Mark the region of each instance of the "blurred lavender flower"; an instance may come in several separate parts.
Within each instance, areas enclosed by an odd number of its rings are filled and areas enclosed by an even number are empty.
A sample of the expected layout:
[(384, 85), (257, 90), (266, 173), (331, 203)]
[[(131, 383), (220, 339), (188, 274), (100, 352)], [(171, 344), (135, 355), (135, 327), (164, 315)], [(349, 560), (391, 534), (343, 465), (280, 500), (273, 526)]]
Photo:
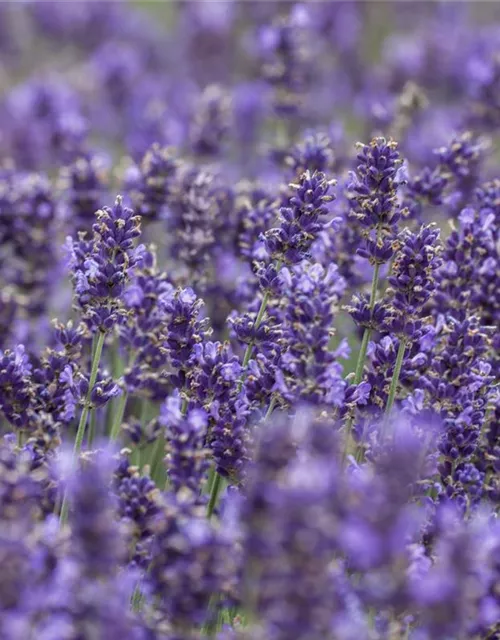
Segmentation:
[(204, 91), (199, 100), (199, 105), (195, 108), (189, 133), (190, 146), (195, 154), (202, 157), (218, 157), (222, 151), (231, 129), (231, 96), (223, 88), (216, 85), (210, 85)]
[(178, 396), (169, 397), (162, 407), (161, 416), (161, 421), (166, 433), (167, 453), (165, 460), (169, 481), (173, 491), (177, 492), (182, 489), (191, 491), (196, 499), (205, 482), (209, 464), (208, 456), (209, 451), (204, 444), (207, 438), (207, 427), (208, 419), (204, 410), (195, 408), (188, 410), (184, 416), (181, 410), (181, 402)]
[(75, 233), (81, 231), (90, 231), (95, 218), (95, 214), (100, 208), (101, 203), (106, 193), (107, 182), (106, 169), (103, 158), (96, 154), (85, 154), (76, 158), (72, 163), (61, 170), (60, 179), (61, 187), (65, 193), (68, 210), (66, 214), (70, 229)]
[(198, 628), (206, 621), (209, 603), (213, 593), (228, 597), (231, 593), (231, 571), (235, 558), (230, 555), (230, 538), (204, 517), (204, 513), (199, 514), (182, 501), (182, 496), (175, 497), (168, 493), (164, 498), (163, 505), (156, 525), (152, 556), (148, 579), (153, 595), (158, 598), (159, 609), (164, 612), (175, 630)]

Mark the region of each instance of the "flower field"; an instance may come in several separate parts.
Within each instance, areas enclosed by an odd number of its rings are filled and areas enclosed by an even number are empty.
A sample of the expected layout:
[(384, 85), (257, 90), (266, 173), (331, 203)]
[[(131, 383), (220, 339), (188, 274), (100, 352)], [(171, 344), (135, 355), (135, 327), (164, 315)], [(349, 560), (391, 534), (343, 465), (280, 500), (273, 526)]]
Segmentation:
[(261, 1), (47, 2), (0, 3), (0, 640), (500, 640), (500, 11), (495, 2)]

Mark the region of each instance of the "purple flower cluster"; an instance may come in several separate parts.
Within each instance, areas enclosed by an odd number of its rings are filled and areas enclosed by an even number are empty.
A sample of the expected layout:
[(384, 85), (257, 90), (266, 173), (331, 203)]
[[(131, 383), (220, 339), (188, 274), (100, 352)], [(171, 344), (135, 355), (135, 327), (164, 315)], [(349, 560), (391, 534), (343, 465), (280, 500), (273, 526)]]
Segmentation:
[(499, 23), (492, 3), (462, 3), (242, 2), (101, 3), (0, 3), (0, 579), (0, 640), (85, 640), (498, 640), (500, 636), (500, 331)]

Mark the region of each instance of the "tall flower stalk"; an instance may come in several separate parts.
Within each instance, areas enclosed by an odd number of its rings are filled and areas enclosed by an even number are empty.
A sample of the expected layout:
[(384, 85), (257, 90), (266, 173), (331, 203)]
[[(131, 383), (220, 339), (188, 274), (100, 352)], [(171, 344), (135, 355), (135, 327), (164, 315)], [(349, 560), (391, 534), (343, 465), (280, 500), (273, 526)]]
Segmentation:
[[(99, 332), (92, 360), (91, 370), (87, 395), (86, 395), (78, 426), (74, 444), (72, 460), (73, 465), (76, 464), (80, 454), (85, 434), (88, 416), (91, 406), (91, 397), (97, 377), (106, 334), (103, 332)], [(62, 502), (59, 519), (61, 528), (65, 526), (68, 518), (69, 500), (68, 490), (66, 490)]]
[[(378, 327), (374, 316), (381, 266), (390, 261), (393, 255), (394, 238), (397, 232), (397, 223), (402, 214), (398, 200), (398, 189), (404, 181), (400, 171), (402, 163), (395, 141), (387, 141), (383, 138), (375, 138), (367, 145), (359, 144), (360, 152), (357, 157), (359, 163), (348, 185), (348, 196), (350, 207), (350, 216), (359, 226), (361, 237), (361, 246), (358, 250), (359, 255), (367, 259), (374, 267), (369, 300), (364, 297), (357, 297), (349, 309), (356, 324), (364, 329), (357, 361), (353, 384), (358, 385), (362, 381), (368, 345), (372, 331)], [(352, 414), (347, 418), (343, 457), (344, 461), (350, 451), (357, 449), (352, 437), (352, 429), (356, 415)]]

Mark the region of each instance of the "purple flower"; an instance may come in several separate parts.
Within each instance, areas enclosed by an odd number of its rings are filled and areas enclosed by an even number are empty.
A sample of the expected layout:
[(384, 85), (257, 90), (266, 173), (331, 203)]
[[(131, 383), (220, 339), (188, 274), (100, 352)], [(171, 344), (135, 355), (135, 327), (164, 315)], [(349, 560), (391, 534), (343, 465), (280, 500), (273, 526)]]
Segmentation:
[(132, 210), (122, 206), (122, 198), (118, 197), (112, 209), (106, 207), (96, 213), (97, 221), (93, 226), (93, 239), (88, 242), (82, 234), (77, 241), (72, 240), (70, 245), (72, 253), (70, 264), (77, 302), (83, 312), (86, 323), (94, 330), (107, 331), (112, 324), (122, 321), (124, 316), (123, 293), (135, 266), (141, 262), (142, 247), (134, 248), (134, 240), (140, 235), (139, 218)]
[(392, 274), (389, 278), (390, 287), (387, 293), (390, 299), (389, 314), (383, 319), (387, 329), (397, 335), (404, 335), (413, 338), (420, 331), (422, 322), (422, 310), (433, 294), (436, 288), (436, 273), (441, 265), (439, 235), (439, 231), (434, 225), (422, 226), (417, 234), (404, 230), (399, 234), (398, 239), (400, 249), (395, 258), (392, 268)]
[(209, 464), (209, 451), (205, 446), (207, 436), (208, 416), (204, 410), (196, 408), (187, 410), (185, 416), (181, 411), (181, 402), (179, 396), (172, 396), (165, 401), (162, 407), (160, 420), (165, 430), (167, 446), (167, 454), (165, 459), (169, 482), (174, 493), (183, 489), (191, 492), (196, 500), (205, 482)]
[(112, 460), (107, 458), (108, 454), (102, 453), (97, 455), (97, 459), (83, 466), (74, 473), (69, 480), (71, 507), (70, 521), (72, 541), (72, 551), (78, 558), (87, 575), (96, 578), (100, 576), (109, 576), (116, 572), (118, 565), (125, 555), (125, 547), (116, 516), (116, 503), (109, 491), (109, 483), (112, 471)]
[(204, 509), (200, 515), (171, 494), (166, 494), (160, 514), (156, 521), (155, 534), (152, 550), (152, 560), (148, 575), (149, 586), (157, 600), (159, 610), (166, 615), (174, 628), (179, 630), (200, 627), (207, 620), (209, 602), (214, 594), (220, 594), (222, 600), (230, 594), (231, 583), (230, 578), (232, 566), (235, 560), (230, 553), (230, 540), (209, 521), (204, 516)]
[(23, 345), (19, 345), (14, 351), (8, 350), (0, 353), (0, 409), (8, 422), (18, 429), (28, 429), (32, 419), (32, 413), (34, 402), (34, 391), (31, 376), (32, 367)]
[(230, 94), (218, 85), (209, 85), (203, 92), (199, 99), (199, 103), (196, 105), (189, 132), (189, 140), (191, 148), (196, 155), (203, 157), (219, 156), (230, 133), (232, 117), (232, 107)]
[(155, 220), (161, 218), (165, 212), (170, 195), (171, 196), (179, 168), (180, 162), (172, 149), (162, 147), (158, 144), (153, 144), (145, 154), (139, 166), (129, 169), (126, 179), (126, 189), (130, 194), (135, 207), (145, 220)]
[(282, 286), (281, 293), (284, 298), (284, 308), (282, 334), (279, 343), (279, 359), (275, 362), (277, 383), (276, 389), (288, 403), (309, 402), (313, 404), (338, 406), (343, 402), (344, 384), (342, 377), (342, 368), (337, 359), (337, 354), (329, 349), (335, 310), (345, 288), (345, 282), (333, 264), (326, 270), (320, 265), (303, 261), (291, 269), (285, 268), (281, 271)]
[(85, 154), (76, 158), (72, 163), (61, 170), (61, 185), (65, 192), (68, 210), (67, 215), (70, 228), (75, 232), (82, 231), (90, 231), (95, 218), (95, 213), (100, 209), (100, 205), (106, 193), (107, 182), (106, 167), (101, 157), (95, 154)]
[(295, 194), (290, 197), (288, 205), (281, 208), (279, 212), (279, 227), (273, 228), (264, 233), (265, 246), (269, 254), (273, 259), (289, 264), (295, 264), (307, 256), (313, 242), (325, 225), (323, 219), (328, 213), (328, 205), (335, 197), (329, 193), (335, 181), (326, 179), (326, 175), (320, 172), (311, 173), (306, 171), (300, 178), (297, 184), (290, 185)]

